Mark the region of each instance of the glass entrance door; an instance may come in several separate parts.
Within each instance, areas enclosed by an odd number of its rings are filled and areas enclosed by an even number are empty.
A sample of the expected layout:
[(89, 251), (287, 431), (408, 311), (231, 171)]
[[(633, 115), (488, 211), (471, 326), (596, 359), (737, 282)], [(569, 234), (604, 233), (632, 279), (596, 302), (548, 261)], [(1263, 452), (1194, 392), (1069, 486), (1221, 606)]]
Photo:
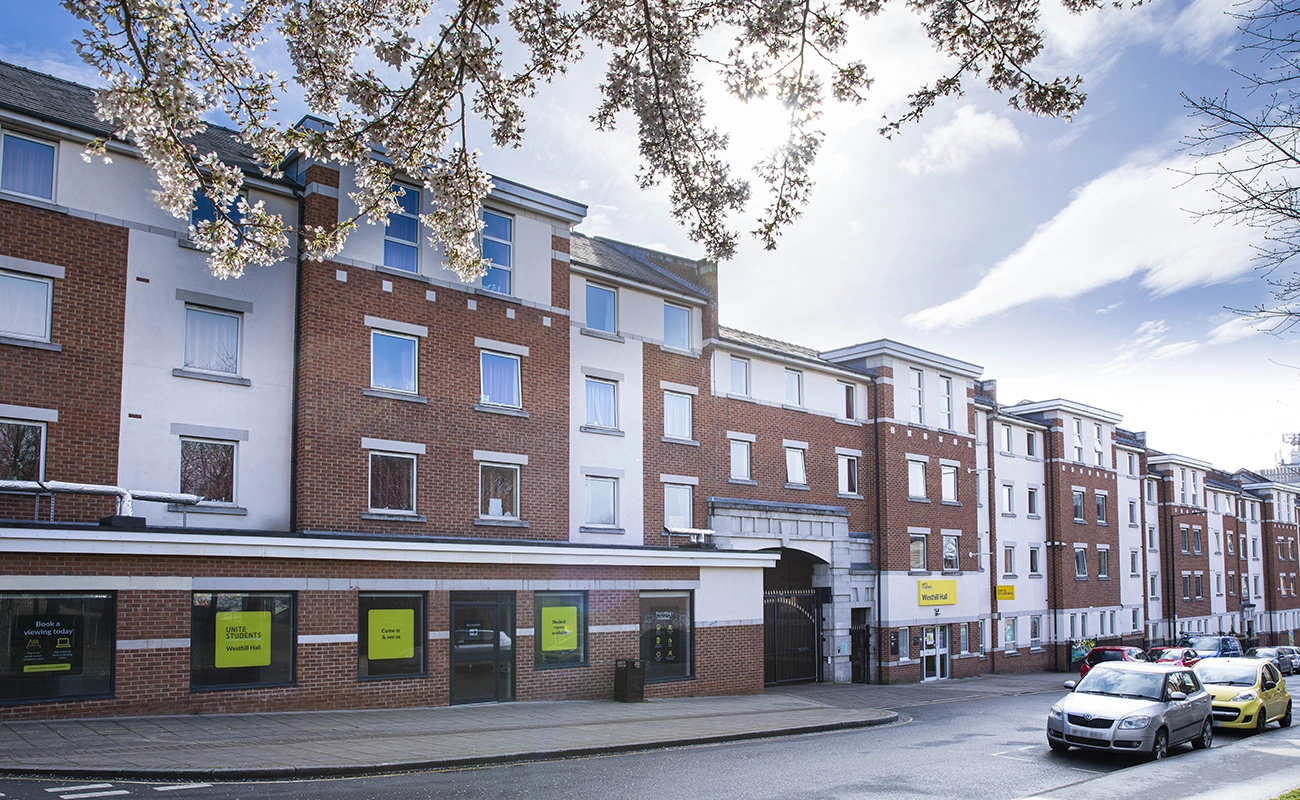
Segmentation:
[(949, 661), (948, 626), (927, 626), (922, 629), (921, 659), (922, 665), (922, 680), (929, 680), (946, 679), (949, 675)]
[(514, 639), (515, 635), (514, 596), (512, 592), (495, 593), (452, 593), (450, 606), (451, 614), (450, 654), (451, 660), (450, 692), (452, 704), (514, 700)]

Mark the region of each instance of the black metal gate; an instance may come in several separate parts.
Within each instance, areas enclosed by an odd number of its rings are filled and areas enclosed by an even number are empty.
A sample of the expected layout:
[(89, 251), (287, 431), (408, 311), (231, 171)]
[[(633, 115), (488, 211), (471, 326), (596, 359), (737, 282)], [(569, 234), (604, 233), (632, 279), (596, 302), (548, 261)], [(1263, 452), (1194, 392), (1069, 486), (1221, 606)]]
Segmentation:
[(820, 612), (822, 590), (817, 589), (787, 589), (764, 591), (765, 649), (765, 683), (770, 684), (818, 680), (819, 674), (821, 629)]

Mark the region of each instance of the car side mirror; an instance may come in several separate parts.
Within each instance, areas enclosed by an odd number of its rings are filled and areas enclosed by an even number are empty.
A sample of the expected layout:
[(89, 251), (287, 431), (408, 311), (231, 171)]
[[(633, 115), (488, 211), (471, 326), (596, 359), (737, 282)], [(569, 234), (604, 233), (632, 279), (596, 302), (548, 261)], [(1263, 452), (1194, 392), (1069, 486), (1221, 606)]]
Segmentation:
[(1179, 702), (1183, 701), (1187, 699), (1187, 695), (1183, 692), (1180, 691), (1170, 692), (1169, 698), (1171, 702)]
[(1266, 680), (1263, 684), (1263, 690), (1267, 691), (1271, 690), (1277, 687), (1278, 683), (1272, 680)]
[(1076, 688), (1077, 682), (1073, 680), (1070, 680), (1063, 683), (1064, 688), (1068, 689), (1072, 691)]

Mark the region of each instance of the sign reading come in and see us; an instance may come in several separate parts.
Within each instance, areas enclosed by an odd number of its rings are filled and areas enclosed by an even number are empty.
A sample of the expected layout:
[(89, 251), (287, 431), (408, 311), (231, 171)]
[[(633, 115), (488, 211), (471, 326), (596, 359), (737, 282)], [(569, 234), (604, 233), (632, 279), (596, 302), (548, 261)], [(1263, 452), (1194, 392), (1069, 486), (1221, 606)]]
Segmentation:
[(396, 609), (370, 609), (367, 616), (368, 634), (368, 648), (367, 655), (370, 660), (387, 660), (410, 659), (414, 657), (416, 644), (415, 631), (415, 610), (411, 608), (400, 608)]
[(215, 664), (216, 668), (262, 667), (271, 665), (271, 621), (272, 615), (270, 611), (233, 611), (216, 613)]

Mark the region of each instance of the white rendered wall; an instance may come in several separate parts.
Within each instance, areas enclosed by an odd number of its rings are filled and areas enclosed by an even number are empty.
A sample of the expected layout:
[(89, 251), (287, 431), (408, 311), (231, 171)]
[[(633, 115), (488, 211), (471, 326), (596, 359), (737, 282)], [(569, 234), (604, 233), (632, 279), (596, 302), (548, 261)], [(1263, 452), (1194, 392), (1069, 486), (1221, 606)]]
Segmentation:
[(941, 427), (941, 378), (950, 378), (952, 382), (952, 430), (958, 433), (969, 434), (968, 403), (968, 391), (973, 385), (969, 379), (959, 375), (943, 373), (928, 367), (891, 358), (887, 363), (893, 370), (894, 408), (894, 418), (907, 424), (911, 419), (911, 385), (913, 369), (920, 369), (923, 375), (922, 407), (924, 420), (922, 424), (933, 429), (949, 429)]
[[(1047, 500), (1044, 464), (1039, 458), (1025, 456), (1024, 439), (1026, 428), (1004, 419), (994, 419), (995, 441), (999, 441), (1001, 424), (1009, 424), (1012, 431), (1012, 450), (996, 452), (994, 456), (994, 506), (991, 511), (996, 524), (997, 544), (992, 555), (981, 560), (981, 564), (996, 569), (997, 585), (1015, 585), (1016, 599), (998, 601), (998, 610), (1002, 617), (1041, 615), (1047, 620), (1048, 594), (1045, 572), (1050, 554), (1046, 545), (1045, 504)], [(1004, 571), (1004, 548), (1013, 544), (1016, 549), (1015, 578), (1008, 577)], [(1038, 514), (1028, 515), (1027, 497), (1030, 486), (1038, 490)], [(1039, 552), (1039, 572), (1029, 572), (1030, 548), (1037, 548)], [(1005, 507), (1004, 487), (1011, 484), (1014, 494), (1014, 507), (1009, 513)], [(1029, 642), (1028, 621), (1017, 627), (1017, 635), (1026, 647)], [(1043, 641), (1049, 641), (1050, 632), (1044, 629), (1039, 632)]]
[(761, 624), (764, 616), (763, 601), (763, 569), (716, 568), (700, 567), (700, 588), (695, 597), (696, 624), (729, 623)]

